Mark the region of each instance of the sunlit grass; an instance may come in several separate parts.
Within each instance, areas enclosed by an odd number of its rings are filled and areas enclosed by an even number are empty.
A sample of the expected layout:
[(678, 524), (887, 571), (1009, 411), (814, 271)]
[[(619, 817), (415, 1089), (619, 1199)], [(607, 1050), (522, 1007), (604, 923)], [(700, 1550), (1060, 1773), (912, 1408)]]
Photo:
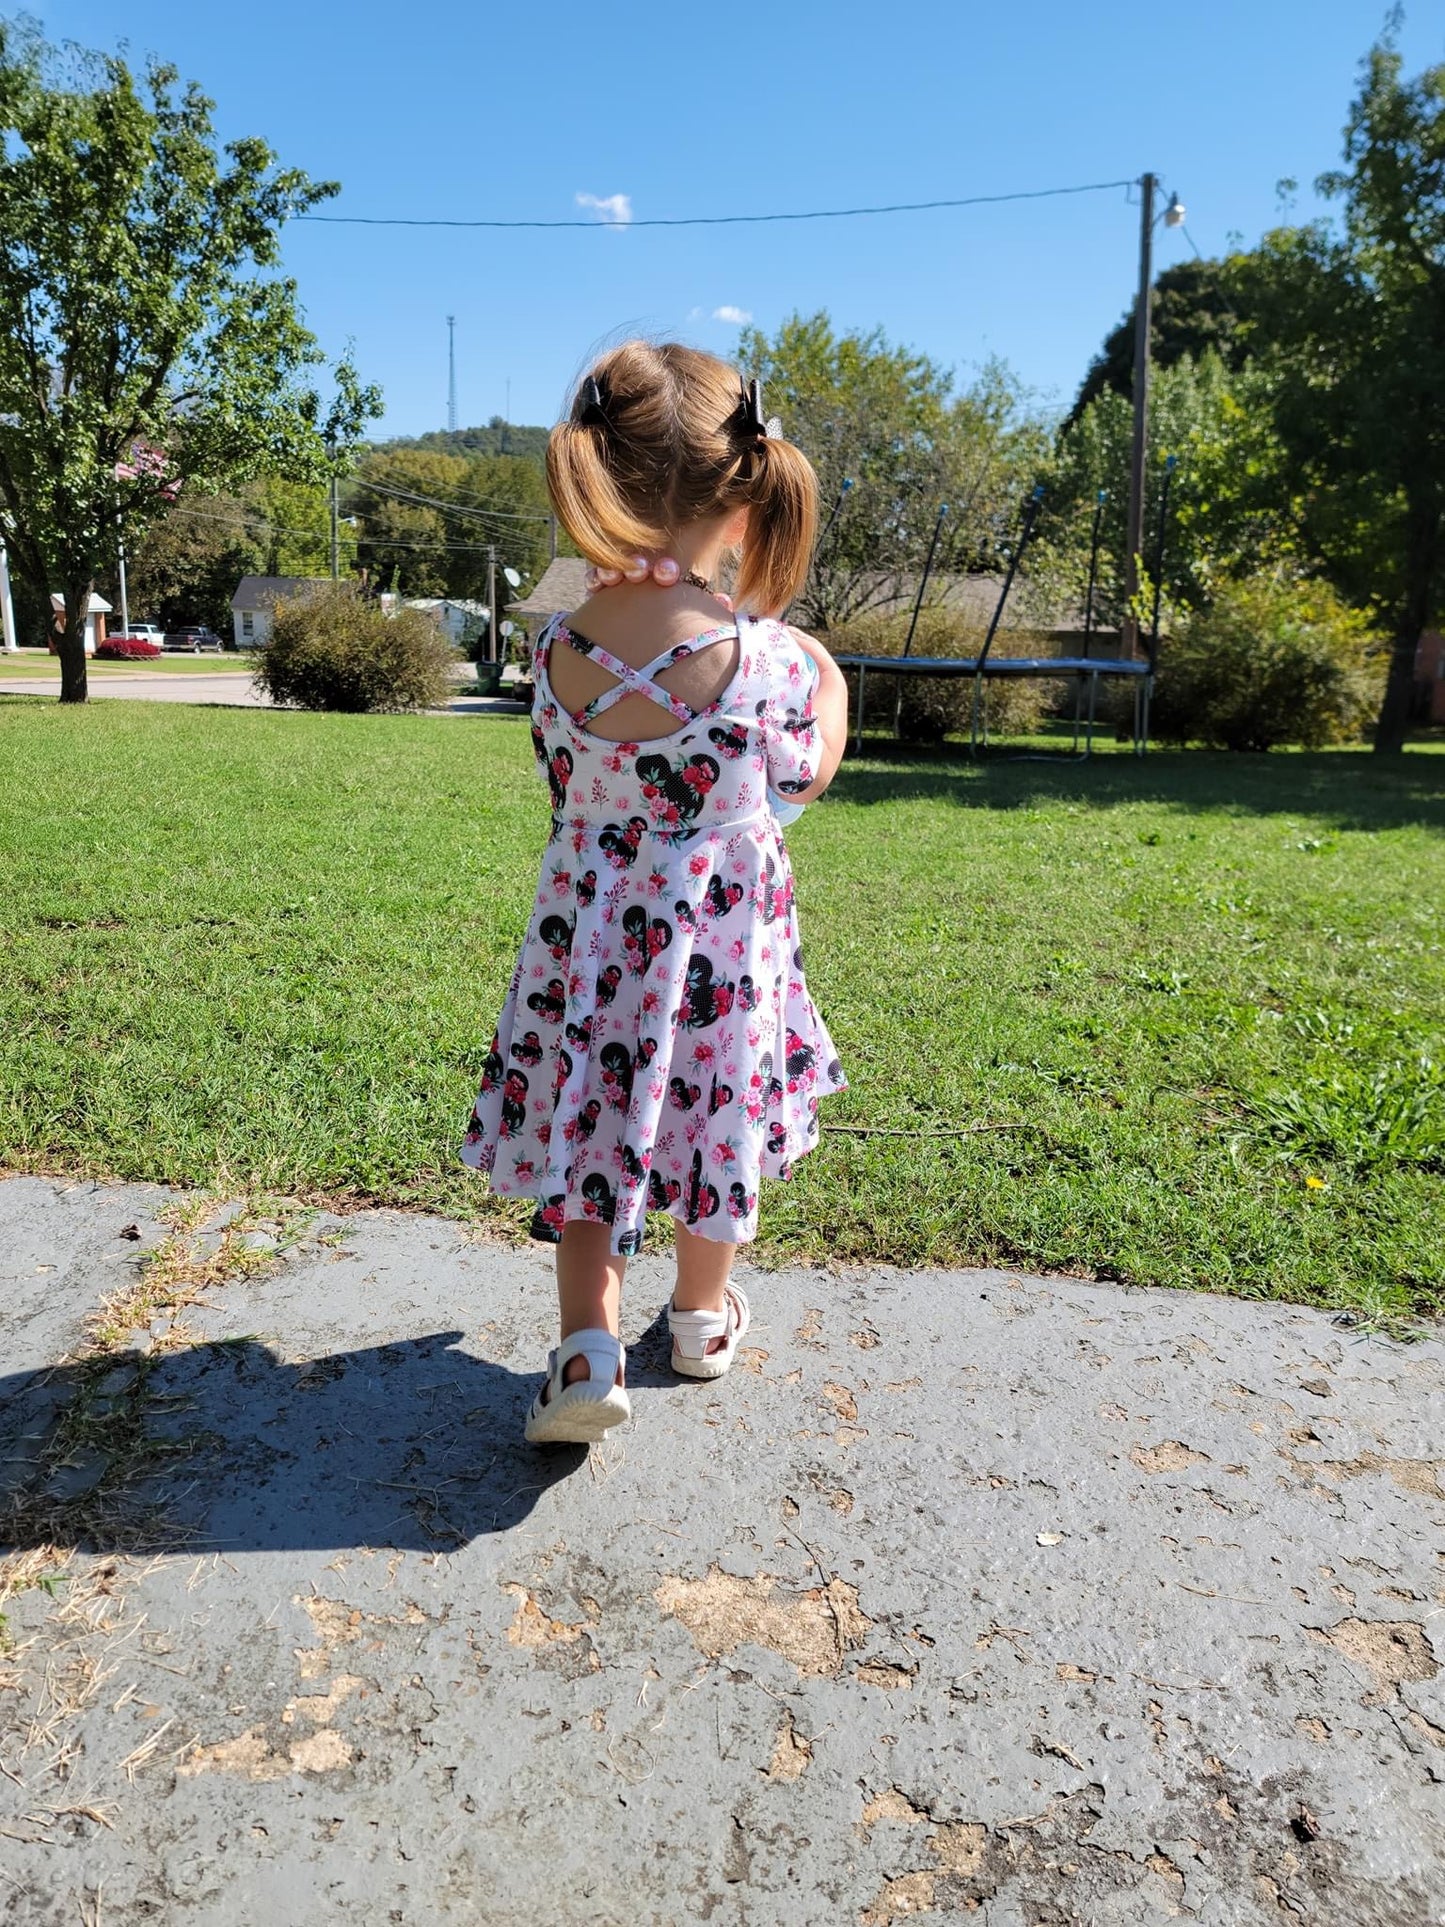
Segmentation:
[[(1383, 762), (1358, 753), (1260, 758), (1107, 755), (1086, 766), (901, 758), (879, 744), (791, 831), (809, 979), (852, 1083), (823, 1109), (829, 1132), (790, 1185), (765, 1188), (759, 1256), (939, 1263), (999, 1261), (1399, 1312), (1439, 1305), (1445, 1273), (1445, 1182), (1437, 1146), (1439, 1065), (1445, 1058), (1445, 756), (1425, 751)], [(318, 717), (124, 704), (72, 711), (19, 699), (0, 707), (0, 1156), (16, 1166), (368, 1197), (523, 1223), (526, 1208), (488, 1200), (453, 1156), (529, 910), (547, 818), (523, 719)]]

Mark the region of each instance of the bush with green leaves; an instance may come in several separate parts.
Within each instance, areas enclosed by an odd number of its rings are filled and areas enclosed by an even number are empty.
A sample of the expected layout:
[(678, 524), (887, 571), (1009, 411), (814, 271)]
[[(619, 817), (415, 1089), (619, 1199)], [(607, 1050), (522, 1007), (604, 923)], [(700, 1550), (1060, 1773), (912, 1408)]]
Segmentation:
[(1165, 742), (1258, 752), (1285, 744), (1314, 749), (1360, 739), (1379, 706), (1385, 663), (1367, 616), (1347, 606), (1327, 584), (1273, 572), (1220, 584), (1207, 607), (1186, 615), (1163, 644), (1153, 710), (1154, 732)]
[[(941, 743), (948, 736), (969, 734), (974, 685), (971, 675), (895, 677), (882, 672), (865, 678), (865, 726), (892, 733), (899, 682), (903, 697), (899, 722), (902, 741), (915, 744)], [(1057, 685), (1030, 679), (1008, 678), (987, 682), (984, 695), (989, 733), (1007, 736), (1033, 733), (1055, 701)], [(909, 653), (924, 658), (972, 658), (982, 649), (985, 631), (956, 611), (941, 606), (921, 611)], [(901, 656), (908, 632), (909, 614), (873, 614), (856, 617), (847, 626), (829, 630), (825, 642), (832, 653)], [(1010, 630), (1006, 653), (1050, 654), (1049, 642), (1040, 636)], [(848, 671), (851, 718), (857, 715), (857, 672)]]
[(404, 607), (388, 615), (379, 603), (362, 597), (352, 584), (321, 587), (311, 595), (277, 602), (270, 635), (258, 652), (254, 673), (257, 686), (279, 705), (311, 710), (392, 713), (444, 706), (451, 697), (458, 652), (436, 622), (424, 611)]

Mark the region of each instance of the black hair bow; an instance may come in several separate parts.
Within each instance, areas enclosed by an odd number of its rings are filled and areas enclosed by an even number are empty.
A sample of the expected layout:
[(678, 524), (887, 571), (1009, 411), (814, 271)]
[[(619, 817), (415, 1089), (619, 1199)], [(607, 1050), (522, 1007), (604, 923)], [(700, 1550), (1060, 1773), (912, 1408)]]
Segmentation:
[(583, 383), (580, 396), (581, 402), (580, 422), (584, 425), (608, 425), (608, 418), (605, 412), (599, 383), (594, 376), (589, 375)]
[(742, 383), (738, 412), (742, 433), (764, 439), (780, 439), (782, 435), (782, 423), (779, 417), (764, 417), (761, 384), (757, 378)]

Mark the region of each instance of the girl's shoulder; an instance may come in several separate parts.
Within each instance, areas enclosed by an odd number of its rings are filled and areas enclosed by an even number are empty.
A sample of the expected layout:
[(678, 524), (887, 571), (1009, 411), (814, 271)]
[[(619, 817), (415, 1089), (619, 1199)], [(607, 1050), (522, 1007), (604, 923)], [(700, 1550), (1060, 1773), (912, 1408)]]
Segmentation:
[(817, 679), (817, 664), (804, 646), (797, 631), (780, 618), (744, 618), (743, 649), (748, 662), (750, 684), (756, 685), (760, 695), (776, 696), (796, 702), (810, 693)]

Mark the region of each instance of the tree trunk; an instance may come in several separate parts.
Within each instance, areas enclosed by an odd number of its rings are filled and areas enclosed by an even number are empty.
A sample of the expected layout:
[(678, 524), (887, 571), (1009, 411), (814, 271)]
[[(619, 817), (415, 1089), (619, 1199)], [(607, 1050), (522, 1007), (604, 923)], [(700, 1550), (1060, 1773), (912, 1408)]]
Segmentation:
[(87, 659), (85, 652), (85, 630), (92, 585), (88, 581), (82, 585), (67, 585), (64, 595), (64, 625), (60, 639), (61, 688), (60, 699), (61, 703), (85, 703), (88, 699)]
[(1387, 682), (1373, 743), (1375, 753), (1399, 753), (1403, 748), (1415, 691), (1415, 667), (1420, 639), (1430, 619), (1439, 554), (1441, 510), (1433, 496), (1410, 503), (1407, 542), (1405, 595), (1395, 632)]

